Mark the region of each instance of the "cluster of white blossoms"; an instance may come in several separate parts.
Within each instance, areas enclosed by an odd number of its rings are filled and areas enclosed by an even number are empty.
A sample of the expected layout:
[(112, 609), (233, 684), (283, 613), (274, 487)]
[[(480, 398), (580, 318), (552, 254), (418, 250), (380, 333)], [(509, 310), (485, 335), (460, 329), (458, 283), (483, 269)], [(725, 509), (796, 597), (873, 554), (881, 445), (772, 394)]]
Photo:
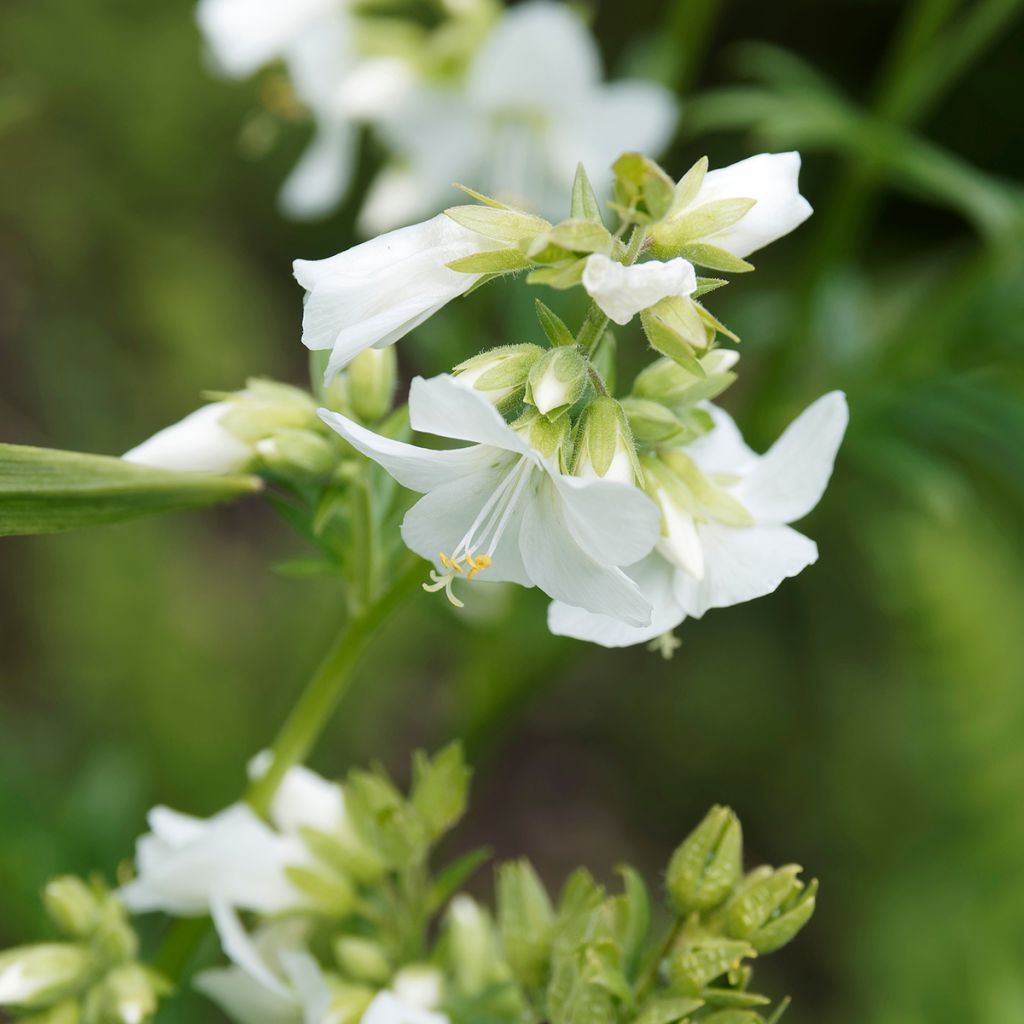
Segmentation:
[[(213, 63), (225, 75), (245, 78), (266, 66), (283, 61), (297, 106), (306, 109), (314, 126), (313, 140), (281, 190), (282, 210), (295, 217), (318, 217), (336, 207), (351, 183), (361, 127), (370, 126), (389, 154), (365, 197), (360, 224), (370, 235), (431, 214), (442, 206), (452, 181), (473, 181), (496, 196), (550, 214), (557, 208), (580, 160), (592, 174), (601, 174), (621, 150), (659, 152), (668, 141), (676, 124), (676, 104), (670, 92), (654, 83), (634, 80), (604, 83), (598, 46), (577, 14), (565, 3), (537, 0), (506, 9), (496, 0), (200, 0), (196, 14)], [(280, 90), (268, 89), (269, 96), (281, 107)]]
[[(838, 392), (824, 396), (797, 418), (765, 456), (749, 450), (728, 413), (710, 402), (735, 380), (736, 350), (717, 347), (720, 337), (736, 338), (697, 300), (726, 281), (698, 276), (697, 267), (734, 273), (752, 269), (745, 257), (792, 230), (812, 212), (798, 190), (799, 155), (763, 154), (714, 172), (701, 160), (677, 184), (649, 159), (629, 153), (615, 163), (617, 230), (609, 231), (583, 169), (574, 182), (571, 217), (555, 225), (490, 198), (382, 236), (321, 262), (296, 261), (295, 276), (307, 290), (302, 339), (309, 348), (330, 350), (329, 377), (368, 347), (389, 346), (457, 296), (496, 276), (526, 270), (528, 283), (586, 290), (594, 304), (580, 331), (573, 333), (547, 306), (537, 305), (547, 345), (506, 345), (483, 353), (440, 376), (412, 381), (408, 415), (415, 431), (468, 443), (456, 449), (422, 448), (370, 431), (347, 415), (321, 408), (323, 421), (407, 488), (422, 494), (401, 525), (406, 546), (434, 563), (427, 589), (443, 590), (459, 606), (454, 586), (466, 581), (511, 582), (540, 588), (553, 599), (548, 619), (552, 631), (610, 646), (629, 645), (665, 636), (686, 618), (768, 594), (817, 559), (816, 544), (789, 526), (812, 510), (825, 489), (848, 420), (845, 398)], [(609, 321), (625, 326), (636, 316), (659, 358), (638, 376), (628, 397), (612, 398), (598, 368)]]

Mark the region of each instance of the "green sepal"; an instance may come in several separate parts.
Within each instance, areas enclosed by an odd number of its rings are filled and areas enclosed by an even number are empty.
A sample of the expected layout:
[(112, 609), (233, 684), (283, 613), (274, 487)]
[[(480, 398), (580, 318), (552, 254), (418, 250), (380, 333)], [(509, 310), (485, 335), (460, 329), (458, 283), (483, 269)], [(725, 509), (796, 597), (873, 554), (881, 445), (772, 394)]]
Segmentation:
[(486, 238), (512, 245), (516, 245), (550, 229), (551, 225), (548, 221), (533, 215), (507, 208), (496, 208), (492, 206), (464, 205), (447, 209), (445, 214), (462, 226)]
[(222, 476), (196, 472), (180, 472), (150, 468), (112, 457), (0, 443), (0, 536), (40, 534), (114, 523), (152, 514), (233, 501), (261, 490), (263, 484), (257, 477), (238, 475)]
[(355, 893), (350, 883), (341, 876), (298, 866), (287, 866), (284, 873), (293, 886), (309, 898), (308, 912), (327, 917), (342, 917), (350, 913), (356, 905)]
[(561, 318), (539, 299), (534, 301), (538, 319), (551, 345), (555, 347), (570, 346), (575, 344), (575, 337)]
[(611, 167), (615, 176), (615, 190), (616, 208), (626, 221), (641, 224), (653, 224), (661, 220), (671, 207), (674, 197), (675, 183), (659, 165), (649, 158), (639, 153), (632, 152), (621, 155)]
[(706, 376), (696, 352), (705, 350), (709, 342), (708, 331), (692, 300), (684, 297), (670, 297), (641, 312), (641, 323), (645, 334), (653, 349), (673, 360), (697, 377)]
[(681, 915), (712, 909), (725, 901), (739, 881), (742, 870), (742, 830), (738, 819), (731, 809), (716, 805), (710, 809), (701, 822), (676, 849), (667, 870), (666, 885), (674, 909)]
[(704, 1001), (699, 998), (684, 996), (668, 996), (658, 999), (646, 1005), (640, 1015), (633, 1020), (630, 1024), (676, 1024), (704, 1006)]
[(465, 812), (467, 802), (471, 772), (465, 762), (461, 745), (456, 742), (448, 745), (431, 758), (419, 750), (413, 755), (413, 782), (410, 797), (411, 805), (425, 825), (428, 838), (433, 843), (454, 826)]
[(497, 922), (505, 957), (517, 980), (529, 990), (545, 983), (554, 932), (555, 914), (549, 897), (541, 881), (528, 861), (521, 860), (502, 865), (497, 873)]
[(583, 164), (579, 163), (577, 167), (572, 188), (571, 209), (571, 216), (575, 219), (592, 221), (603, 226), (603, 219), (599, 202), (590, 181)]
[(446, 264), (448, 268), (458, 273), (500, 275), (526, 269), (531, 265), (526, 255), (516, 248), (505, 248), (477, 253), (454, 260)]
[(668, 254), (679, 256), (687, 245), (698, 244), (704, 239), (711, 238), (741, 220), (756, 205), (756, 200), (744, 198), (731, 198), (711, 201), (666, 219), (651, 228), (652, 251), (661, 259)]
[(682, 992), (696, 996), (712, 981), (738, 968), (743, 959), (756, 957), (756, 950), (747, 942), (715, 937), (709, 937), (680, 946), (669, 958), (670, 976), (673, 986)]
[(567, 262), (556, 266), (539, 268), (531, 271), (526, 278), (528, 284), (542, 284), (560, 290), (567, 290), (580, 284), (586, 264), (586, 257), (576, 260)]
[(704, 156), (697, 161), (678, 182), (674, 187), (672, 203), (666, 215), (666, 219), (670, 219), (679, 214), (696, 199), (705, 178), (709, 164), (708, 156)]
[(731, 273), (744, 273), (754, 271), (754, 265), (730, 253), (726, 250), (706, 243), (688, 243), (677, 250), (670, 248), (661, 248), (655, 242), (649, 251), (658, 259), (668, 259), (679, 255), (696, 265), (717, 271)]

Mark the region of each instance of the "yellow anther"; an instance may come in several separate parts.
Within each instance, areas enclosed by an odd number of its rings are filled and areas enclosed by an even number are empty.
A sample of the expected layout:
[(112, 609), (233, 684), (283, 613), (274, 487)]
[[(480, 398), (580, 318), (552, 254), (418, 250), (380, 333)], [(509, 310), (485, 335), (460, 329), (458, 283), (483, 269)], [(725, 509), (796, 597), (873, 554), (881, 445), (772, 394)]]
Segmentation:
[(457, 561), (448, 557), (444, 552), (439, 552), (439, 560), (444, 568), (461, 574), (465, 572), (464, 567)]
[(485, 554), (474, 557), (470, 555), (466, 555), (466, 560), (470, 568), (466, 578), (471, 579), (479, 572), (489, 567), (492, 563), (491, 557)]

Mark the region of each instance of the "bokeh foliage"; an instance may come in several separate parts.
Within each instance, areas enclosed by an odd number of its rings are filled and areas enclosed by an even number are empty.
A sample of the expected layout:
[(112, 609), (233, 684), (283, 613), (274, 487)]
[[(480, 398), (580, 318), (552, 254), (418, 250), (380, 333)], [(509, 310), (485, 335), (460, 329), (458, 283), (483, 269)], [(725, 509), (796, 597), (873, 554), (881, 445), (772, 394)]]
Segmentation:
[[(409, 749), (463, 735), (479, 773), (466, 844), (489, 843), (503, 858), (527, 853), (554, 883), (580, 860), (605, 877), (621, 858), (655, 869), (707, 804), (727, 801), (741, 813), (756, 860), (797, 858), (822, 880), (823, 894), (808, 934), (771, 964), (765, 988), (796, 997), (787, 1021), (934, 1022), (1024, 1018), (1024, 812), (1024, 587), (1024, 307), (1019, 117), (1021, 25), (1015, 0), (645, 2), (597, 5), (595, 26), (615, 66), (652, 66), (688, 95), (681, 134), (665, 164), (678, 174), (705, 150), (718, 165), (765, 148), (805, 151), (804, 189), (818, 213), (799, 233), (760, 255), (758, 275), (728, 290), (719, 312), (744, 337), (745, 385), (727, 402), (762, 445), (808, 400), (834, 386), (849, 391), (853, 423), (831, 490), (806, 527), (822, 547), (822, 562), (770, 598), (683, 625), (683, 649), (667, 664), (640, 650), (609, 653), (547, 636), (537, 595), (496, 593), (457, 620), (441, 602), (415, 597), (375, 649), (314, 763), (328, 774), (377, 756), (401, 772)], [(301, 383), (305, 370), (290, 258), (326, 256), (350, 243), (351, 208), (320, 225), (289, 225), (272, 212), (277, 185), (304, 141), (302, 126), (285, 124), (266, 158), (250, 157), (259, 88), (217, 82), (204, 71), (188, 2), (142, 6), (118, 0), (7, 0), (0, 24), (0, 439), (115, 454), (193, 407), (203, 389), (232, 389), (255, 372)], [(115, 870), (153, 801), (208, 813), (236, 796), (244, 759), (267, 740), (342, 612), (335, 583), (267, 571), (302, 550), (268, 511), (253, 503), (51, 538), (6, 540), (0, 548), (0, 946), (38, 934), (38, 888), (57, 871)], [(447, 309), (400, 349), (404, 373), (440, 370), (484, 345), (531, 340), (533, 297), (499, 284)], [(622, 372), (640, 336), (621, 332)]]

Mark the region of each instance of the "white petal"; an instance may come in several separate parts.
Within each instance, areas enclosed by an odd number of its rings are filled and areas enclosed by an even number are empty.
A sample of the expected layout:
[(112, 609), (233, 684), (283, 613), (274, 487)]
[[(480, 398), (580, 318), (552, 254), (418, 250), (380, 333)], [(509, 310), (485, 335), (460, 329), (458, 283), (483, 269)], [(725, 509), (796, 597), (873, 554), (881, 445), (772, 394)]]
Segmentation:
[(708, 172), (692, 205), (693, 209), (713, 200), (732, 198), (751, 198), (757, 201), (755, 206), (734, 225), (703, 240), (742, 258), (763, 247), (792, 231), (811, 215), (813, 208), (799, 192), (798, 179), (801, 161), (797, 151), (777, 154), (759, 154), (724, 168)]
[(316, 219), (332, 211), (339, 203), (349, 187), (354, 157), (355, 131), (351, 125), (339, 120), (320, 120), (313, 139), (284, 183), (279, 198), (282, 211), (288, 216), (297, 219)]
[(293, 995), (287, 984), (277, 976), (264, 960), (242, 924), (235, 909), (225, 900), (215, 899), (211, 905), (211, 913), (223, 951), (233, 963), (247, 975), (269, 992), (287, 1000)]
[(794, 576), (817, 560), (817, 546), (808, 538), (787, 526), (759, 526), (741, 529), (714, 524), (701, 524), (699, 530), (705, 561), (704, 578), (700, 580), (681, 572), (676, 576), (676, 595), (688, 615), (700, 618), (708, 609), (730, 606), (773, 593), (784, 579)]
[(557, 474), (553, 477), (565, 507), (566, 521), (573, 535), (586, 552), (595, 560), (614, 566), (631, 566), (647, 555), (658, 540), (661, 520), (659, 509), (644, 492), (635, 486), (606, 479), (585, 479)]
[(458, 273), (447, 268), (447, 262), (493, 247), (494, 243), (462, 227), (443, 214), (431, 220), (382, 235), (323, 261), (294, 261), (295, 277), (308, 292), (303, 315), (303, 343), (310, 349), (333, 349), (347, 360), (367, 347), (393, 343), (446, 303), (468, 290), (480, 275)]
[(725, 410), (711, 403), (700, 403), (701, 407), (710, 414), (714, 422), (713, 429), (685, 447), (684, 452), (693, 459), (706, 475), (741, 475), (753, 468), (759, 456), (747, 446), (736, 423)]
[(363, 1015), (360, 1024), (449, 1024), (449, 1018), (443, 1014), (414, 1007), (402, 1002), (390, 991), (382, 991), (374, 999)]
[(636, 582), (641, 592), (653, 608), (651, 623), (645, 627), (630, 626), (608, 616), (596, 614), (558, 602), (553, 602), (548, 609), (548, 627), (553, 634), (589, 641), (606, 647), (623, 647), (646, 642), (674, 629), (684, 620), (685, 614), (675, 594), (673, 584), (676, 569), (659, 554), (653, 554), (627, 570), (627, 574)]
[(841, 392), (832, 392), (817, 400), (793, 421), (771, 448), (745, 476), (734, 495), (744, 504), (759, 523), (788, 523), (800, 519), (815, 507), (823, 494), (831, 475), (836, 455), (848, 422), (848, 409), (845, 397)]
[(193, 980), (193, 987), (214, 1002), (237, 1024), (302, 1024), (302, 1012), (293, 995), (283, 997), (269, 991), (237, 967), (208, 969), (199, 973)]
[(617, 324), (625, 325), (637, 314), (669, 296), (688, 296), (696, 290), (697, 284), (694, 266), (684, 259), (676, 258), (664, 263), (654, 260), (640, 264), (626, 266), (601, 254), (592, 254), (587, 259), (582, 280), (585, 289), (605, 314)]
[[(296, 833), (300, 828), (307, 827), (328, 832), (341, 828), (346, 820), (343, 791), (339, 785), (300, 765), (295, 765), (288, 769), (277, 789), (270, 810), (270, 817), (275, 826), (282, 831)], [(249, 777), (253, 780), (261, 778), (270, 768), (273, 756), (270, 750), (264, 750), (252, 758), (248, 766)]]
[(679, 507), (665, 492), (659, 490), (659, 499), (663, 513), (664, 533), (659, 542), (658, 549), (674, 565), (696, 579), (702, 579), (705, 573), (705, 558), (701, 538), (693, 516), (684, 509)]
[[(495, 464), (487, 469), (447, 484), (432, 491), (413, 506), (404, 518), (401, 529), (403, 540), (410, 549), (441, 568), (438, 557), (441, 552), (451, 555), (477, 518), (488, 499), (492, 496), (518, 460), (513, 456), (490, 449), (496, 456)], [(479, 578), (483, 581), (516, 583), (531, 587), (532, 582), (523, 565), (519, 550), (519, 538), (522, 519), (529, 495), (525, 495), (510, 515), (500, 542), (492, 555), (492, 563)]]
[(422, 493), (464, 477), (487, 469), (501, 453), (487, 446), (478, 445), (442, 451), (422, 448), (376, 434), (338, 413), (325, 409), (319, 409), (319, 417), (359, 451), (379, 464), (402, 486)]
[(328, 1015), (332, 999), (332, 993), (318, 962), (310, 953), (304, 950), (282, 951), (280, 958), (283, 967), (303, 1009), (305, 1024), (326, 1024), (330, 1019)]
[(202, 836), (207, 828), (207, 820), (182, 813), (162, 805), (152, 808), (147, 815), (147, 821), (153, 834), (162, 841), (173, 846), (179, 846), (192, 841)]
[(447, 374), (442, 374), (429, 378), (415, 377), (410, 386), (409, 405), (410, 424), (419, 432), (501, 448), (516, 453), (533, 455), (532, 450), (506, 422), (485, 394), (464, 381)]
[(408, 62), (396, 57), (379, 57), (360, 61), (345, 77), (336, 96), (341, 109), (350, 117), (366, 120), (375, 120), (386, 116), (399, 109), (409, 96), (416, 83), (415, 72)]
[(231, 407), (231, 402), (217, 402), (199, 408), (178, 422), (160, 431), (122, 456), (125, 461), (161, 469), (225, 474), (242, 470), (253, 458), (253, 449), (227, 431), (220, 423), (220, 419)]
[(596, 44), (578, 16), (563, 4), (535, 0), (510, 9), (505, 13), (475, 57), (465, 87), (478, 104), (488, 109), (533, 108), (545, 113), (552, 105), (570, 105), (580, 100), (601, 78), (600, 56)]
[(606, 614), (631, 625), (646, 626), (651, 622), (651, 608), (633, 581), (620, 570), (598, 562), (589, 556), (577, 542), (567, 522), (564, 504), (554, 483), (548, 478), (540, 487), (534, 500), (526, 506), (520, 540), (523, 562), (532, 581), (554, 599), (597, 613)]
[(200, 0), (196, 12), (198, 23), (215, 59), (225, 73), (244, 78), (266, 63), (282, 55), (289, 43), (309, 24), (331, 9), (336, 0), (288, 0), (287, 4), (279, 0)]

